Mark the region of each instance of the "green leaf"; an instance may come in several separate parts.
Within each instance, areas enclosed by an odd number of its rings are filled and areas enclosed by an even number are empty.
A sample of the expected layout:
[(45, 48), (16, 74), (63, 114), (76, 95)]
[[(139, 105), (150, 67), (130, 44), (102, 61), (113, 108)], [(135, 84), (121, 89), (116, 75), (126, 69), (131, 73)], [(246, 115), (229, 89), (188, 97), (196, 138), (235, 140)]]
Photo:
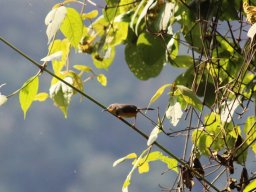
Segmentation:
[(146, 80), (150, 78), (155, 77), (160, 73), (163, 67), (163, 62), (161, 61), (159, 61), (155, 63), (150, 66), (143, 60), (141, 56), (138, 52), (137, 47), (136, 45), (130, 43), (129, 45), (128, 43), (125, 49), (125, 59), (130, 69), (138, 79), (142, 80)]
[[(145, 5), (140, 13), (138, 18), (136, 22), (135, 29), (135, 34), (137, 35), (140, 33), (138, 32), (141, 21), (142, 21), (148, 12), (149, 8), (153, 8), (157, 4), (155, 0), (147, 0), (149, 1), (145, 1), (146, 4)], [(144, 4), (144, 1), (145, 0), (143, 0), (140, 2)], [(138, 11), (140, 9), (139, 5), (138, 7)], [(132, 23), (131, 21), (131, 25), (132, 27)], [(136, 16), (135, 13), (134, 15)], [(140, 5), (142, 5), (141, 3)]]
[(107, 79), (105, 75), (104, 74), (100, 74), (98, 75), (97, 76), (97, 80), (102, 86), (106, 86), (107, 84)]
[(180, 96), (184, 99), (187, 104), (192, 106), (196, 108), (201, 111), (203, 106), (201, 101), (200, 100), (192, 90), (182, 85), (176, 85), (177, 88), (174, 94), (174, 95), (179, 96)]
[(92, 69), (90, 67), (83, 65), (75, 65), (72, 67), (80, 71), (87, 72), (92, 72)]
[(56, 40), (47, 48), (50, 50), (50, 54), (60, 51), (62, 51), (62, 56), (60, 61), (57, 60), (53, 60), (52, 63), (54, 72), (57, 73), (62, 70), (62, 68), (66, 65), (70, 49), (70, 42), (66, 39), (62, 39), (64, 40)]
[(82, 14), (82, 18), (83, 20), (88, 19), (90, 20), (93, 19), (98, 16), (98, 10), (94, 9), (96, 10), (93, 10), (90, 12)]
[(213, 142), (213, 140), (212, 136), (209, 135), (204, 132), (205, 131), (199, 130), (195, 130), (194, 132), (193, 130), (192, 139), (193, 143), (196, 145), (201, 153), (202, 154), (208, 156), (210, 156), (211, 155), (210, 150), (209, 150)]
[(149, 33), (141, 33), (138, 38), (137, 43), (137, 49), (138, 53), (147, 66), (150, 67), (157, 64), (164, 64), (166, 60), (165, 61), (166, 55), (166, 49), (163, 43), (162, 39)]
[(120, 44), (126, 40), (128, 35), (128, 25), (129, 27), (128, 23), (124, 22), (114, 22), (112, 27), (111, 27), (107, 37), (106, 41), (110, 43), (108, 44), (111, 46), (115, 46)]
[(254, 116), (250, 116), (252, 117), (248, 117), (245, 123), (244, 130), (244, 131), (246, 135), (246, 141), (249, 146), (250, 144), (250, 146), (255, 154), (256, 154), (256, 142), (252, 142), (255, 141), (256, 137), (256, 117)]
[[(55, 105), (56, 106), (62, 111), (66, 119), (68, 112), (67, 114), (68, 107), (71, 101), (72, 96), (77, 93), (76, 92), (72, 87), (70, 87), (63, 82), (55, 78), (53, 78), (51, 84), (51, 86), (49, 92), (50, 97), (53, 101)], [(58, 74), (56, 74), (68, 83), (80, 90), (83, 91), (83, 84), (80, 76), (79, 76), (75, 73), (72, 71), (65, 71), (67, 72), (62, 72)]]
[(104, 48), (100, 50), (99, 49), (99, 53), (95, 52), (92, 54), (92, 58), (95, 66), (100, 69), (108, 69), (109, 67), (113, 62), (115, 55), (115, 48), (113, 47), (107, 47), (109, 48)]
[(67, 13), (65, 18), (63, 22), (60, 27), (61, 31), (66, 38), (70, 41), (71, 45), (75, 47), (76, 48), (78, 48), (78, 46), (83, 34), (83, 25), (81, 15), (75, 9), (71, 8), (67, 8)]
[(256, 179), (255, 179), (249, 183), (245, 188), (243, 191), (244, 192), (253, 192), (254, 188), (255, 190), (256, 183)]
[(19, 101), (24, 114), (24, 119), (26, 118), (26, 114), (31, 105), (34, 100), (37, 93), (38, 92), (39, 80), (38, 76), (34, 76), (29, 79), (23, 84), (22, 88), (19, 93)]
[(176, 55), (176, 59), (175, 57), (173, 64), (174, 62), (174, 66), (182, 68), (187, 68), (193, 66), (193, 58), (191, 56), (187, 55), (178, 55), (177, 57)]
[(149, 166), (149, 162), (158, 161), (158, 160), (166, 164), (168, 168), (178, 173), (178, 167), (177, 169), (178, 164), (177, 160), (174, 159), (164, 155), (160, 152), (158, 151), (156, 151), (149, 153), (148, 156), (147, 156), (140, 160), (142, 164), (138, 168), (139, 173), (144, 173), (148, 172), (150, 168)]
[(44, 101), (48, 98), (48, 94), (44, 92), (40, 93), (35, 96), (34, 101), (40, 101), (40, 102)]
[(156, 91), (156, 92), (150, 100), (149, 104), (152, 104), (153, 103), (162, 95), (166, 88), (170, 87), (173, 85), (171, 84), (166, 84), (162, 86)]

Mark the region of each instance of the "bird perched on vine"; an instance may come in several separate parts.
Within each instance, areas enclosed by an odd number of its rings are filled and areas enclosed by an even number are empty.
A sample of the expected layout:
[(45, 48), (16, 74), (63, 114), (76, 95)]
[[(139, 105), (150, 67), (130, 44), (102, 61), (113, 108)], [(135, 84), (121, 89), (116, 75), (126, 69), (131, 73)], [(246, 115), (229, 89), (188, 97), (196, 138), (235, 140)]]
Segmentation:
[(138, 108), (137, 106), (129, 104), (123, 104), (115, 103), (110, 105), (103, 111), (108, 111), (116, 116), (120, 118), (135, 118), (135, 122), (136, 122), (136, 118), (138, 113), (142, 111), (149, 110), (155, 110), (152, 108)]

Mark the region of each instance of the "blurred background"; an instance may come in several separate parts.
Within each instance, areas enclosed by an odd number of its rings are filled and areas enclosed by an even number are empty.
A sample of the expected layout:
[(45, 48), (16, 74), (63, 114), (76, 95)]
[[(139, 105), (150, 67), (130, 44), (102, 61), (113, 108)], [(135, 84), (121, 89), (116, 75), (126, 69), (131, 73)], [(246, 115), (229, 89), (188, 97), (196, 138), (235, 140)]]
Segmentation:
[[(109, 114), (102, 112), (100, 108), (86, 99), (81, 100), (79, 95), (74, 96), (70, 105), (68, 118), (66, 120), (61, 111), (53, 106), (53, 102), (49, 98), (45, 103), (34, 102), (24, 121), (17, 95), (10, 98), (6, 104), (0, 107), (0, 191), (9, 192), (66, 192), (103, 191), (116, 192), (121, 190), (123, 182), (132, 167), (131, 162), (127, 162), (116, 167), (112, 167), (113, 162), (117, 159), (133, 152), (140, 154), (146, 147), (146, 140)], [(47, 52), (47, 39), (45, 29), (44, 19), (54, 4), (60, 2), (53, 0), (0, 0), (0, 35), (32, 58), (37, 61), (46, 56)], [(108, 71), (100, 71), (94, 68), (96, 72), (103, 72), (108, 78), (108, 87), (103, 87), (95, 80), (88, 82), (85, 86), (85, 92), (106, 106), (114, 102), (135, 104), (141, 107), (147, 106), (150, 99), (158, 88), (163, 84), (172, 82), (181, 70), (173, 68), (167, 64), (159, 76), (147, 81), (140, 81), (131, 73), (124, 59), (123, 47), (118, 47), (115, 60)], [(25, 81), (36, 73), (38, 69), (28, 61), (5, 45), (0, 42), (0, 84), (7, 84), (0, 89), (1, 94), (7, 95), (20, 88)], [(136, 172), (133, 176), (130, 191), (134, 192), (145, 191), (161, 191), (159, 185), (168, 186), (175, 175), (170, 171), (164, 174), (166, 168), (161, 162), (152, 164), (149, 174), (140, 175)], [(72, 53), (70, 58), (71, 64), (83, 64), (94, 67), (89, 55)], [(161, 140), (172, 152), (176, 153), (179, 147), (183, 148), (183, 144), (180, 140), (173, 138), (165, 140)], [(154, 126), (141, 115), (137, 119), (137, 126), (149, 134)], [(45, 73), (40, 78), (40, 92), (48, 92), (51, 77)], [(169, 97), (165, 94), (160, 101), (155, 103), (154, 108), (160, 107), (160, 111), (162, 115)], [(147, 112), (153, 119), (157, 121), (157, 112)], [(87, 12), (95, 8), (89, 4), (86, 8)], [(104, 1), (96, 3), (104, 6)]]

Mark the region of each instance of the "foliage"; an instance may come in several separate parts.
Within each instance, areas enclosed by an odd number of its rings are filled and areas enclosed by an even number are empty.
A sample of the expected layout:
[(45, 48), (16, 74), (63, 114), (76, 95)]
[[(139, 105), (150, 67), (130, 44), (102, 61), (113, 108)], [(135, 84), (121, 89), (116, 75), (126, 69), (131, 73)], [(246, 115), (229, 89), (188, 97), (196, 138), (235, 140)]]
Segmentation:
[[(149, 101), (149, 105), (153, 105), (166, 90), (170, 98), (166, 103), (166, 112), (162, 117), (158, 116), (158, 121), (155, 126), (148, 138), (148, 147), (139, 157), (134, 153), (126, 156), (117, 161), (114, 165), (129, 159), (134, 159), (132, 168), (123, 185), (123, 191), (128, 191), (128, 187), (131, 183), (131, 176), (136, 168), (141, 173), (149, 172), (149, 162), (159, 160), (166, 164), (168, 168), (180, 173), (174, 184), (180, 191), (184, 185), (191, 190), (194, 186), (194, 179), (203, 180), (213, 189), (219, 190), (207, 180), (212, 177), (206, 177), (199, 158), (207, 158), (226, 170), (227, 174), (226, 192), (233, 189), (249, 191), (255, 180), (251, 182), (253, 175), (248, 176), (246, 169), (249, 152), (256, 153), (256, 119), (248, 111), (255, 106), (256, 89), (255, 82), (255, 33), (256, 12), (255, 1), (250, 2), (238, 0), (171, 0), (167, 1), (159, 0), (143, 0), (139, 1), (127, 0), (109, 0), (101, 15), (96, 9), (86, 13), (83, 1), (73, 0), (67, 0), (62, 3), (56, 4), (45, 18), (46, 32), (48, 39), (49, 53), (40, 61), (44, 62), (37, 74), (29, 79), (19, 90), (20, 105), (24, 113), (24, 119), (33, 101), (45, 101), (48, 97), (47, 93), (38, 93), (39, 85), (39, 75), (46, 71), (47, 63), (51, 62), (54, 76), (49, 89), (49, 96), (66, 117), (72, 96), (78, 92), (85, 96), (84, 92), (84, 84), (95, 77), (102, 86), (107, 86), (107, 77), (102, 73), (96, 74), (94, 67), (98, 70), (108, 70), (114, 59), (116, 47), (122, 44), (125, 48), (125, 60), (131, 72), (140, 80), (148, 80), (159, 75), (167, 64), (185, 70), (174, 81), (160, 87)], [(186, 143), (184, 152), (191, 146), (190, 158), (180, 159), (171, 153), (166, 156), (158, 151), (150, 152), (152, 145), (156, 145), (166, 152), (170, 152), (156, 142), (160, 136), (171, 136), (182, 137), (184, 131), (186, 135)], [(69, 62), (69, 55), (72, 50), (78, 53), (87, 55), (92, 58), (94, 66)], [(244, 167), (238, 184), (231, 175), (237, 170), (233, 166)], [(176, 128), (183, 114), (187, 122), (187, 128), (176, 131), (172, 130)], [(76, 3), (82, 6), (82, 13), (71, 6)], [(166, 119), (170, 121), (171, 131), (163, 126)], [(6, 102), (9, 96), (1, 95), (0, 105)], [(243, 122), (238, 124), (237, 117), (243, 118)], [(218, 168), (211, 173), (214, 172), (219, 173)], [(201, 185), (206, 190), (207, 186)], [(71, 67), (77, 71), (71, 71)], [(88, 77), (83, 80), (84, 75)], [(141, 132), (136, 131), (145, 137)]]

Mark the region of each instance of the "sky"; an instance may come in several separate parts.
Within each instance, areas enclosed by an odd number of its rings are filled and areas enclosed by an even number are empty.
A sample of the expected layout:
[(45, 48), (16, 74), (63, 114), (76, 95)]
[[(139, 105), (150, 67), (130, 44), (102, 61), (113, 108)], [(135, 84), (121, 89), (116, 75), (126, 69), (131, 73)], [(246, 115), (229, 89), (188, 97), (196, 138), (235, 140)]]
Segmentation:
[[(55, 107), (50, 99), (43, 103), (35, 102), (28, 112), (25, 121), (19, 103), (19, 97), (15, 95), (9, 99), (6, 104), (0, 107), (0, 191), (11, 192), (63, 192), (108, 191), (114, 192), (121, 191), (122, 184), (132, 167), (130, 161), (113, 168), (112, 165), (115, 160), (132, 152), (139, 154), (146, 148), (146, 140), (134, 132), (128, 127), (107, 113), (101, 112), (100, 108), (86, 99), (81, 99), (78, 95), (73, 97), (69, 110), (68, 119), (64, 118), (60, 110)], [(44, 18), (57, 1), (51, 0), (0, 0), (0, 35), (32, 58), (37, 61), (46, 56), (47, 52), (47, 39), (45, 29)], [(172, 82), (181, 71), (167, 65), (158, 77), (145, 81), (138, 80), (129, 70), (124, 58), (123, 47), (117, 49), (115, 61), (107, 72), (94, 69), (98, 72), (103, 72), (108, 78), (108, 84), (107, 88), (101, 87), (95, 80), (85, 84), (85, 92), (106, 106), (112, 103), (129, 103), (145, 107), (157, 89), (163, 84)], [(0, 84), (7, 84), (0, 89), (1, 94), (7, 95), (18, 89), (23, 83), (37, 72), (37, 68), (28, 61), (0, 42)], [(159, 185), (168, 186), (174, 174), (170, 172), (162, 175), (161, 173), (166, 171), (166, 167), (160, 163), (154, 163), (149, 174), (141, 175), (135, 173), (132, 179), (131, 192), (148, 191), (160, 191)], [(70, 60), (76, 64), (84, 64), (94, 67), (89, 56), (72, 53)], [(140, 115), (137, 120), (137, 125), (149, 134), (154, 126)], [(51, 77), (44, 73), (40, 76), (40, 91), (48, 92)], [(168, 96), (163, 96), (163, 100), (155, 105), (163, 110), (168, 100)], [(171, 151), (175, 151), (179, 142), (175, 140), (175, 144), (162, 141), (169, 144)], [(152, 118), (156, 118), (156, 113), (152, 112)], [(88, 11), (94, 7), (88, 5)]]

